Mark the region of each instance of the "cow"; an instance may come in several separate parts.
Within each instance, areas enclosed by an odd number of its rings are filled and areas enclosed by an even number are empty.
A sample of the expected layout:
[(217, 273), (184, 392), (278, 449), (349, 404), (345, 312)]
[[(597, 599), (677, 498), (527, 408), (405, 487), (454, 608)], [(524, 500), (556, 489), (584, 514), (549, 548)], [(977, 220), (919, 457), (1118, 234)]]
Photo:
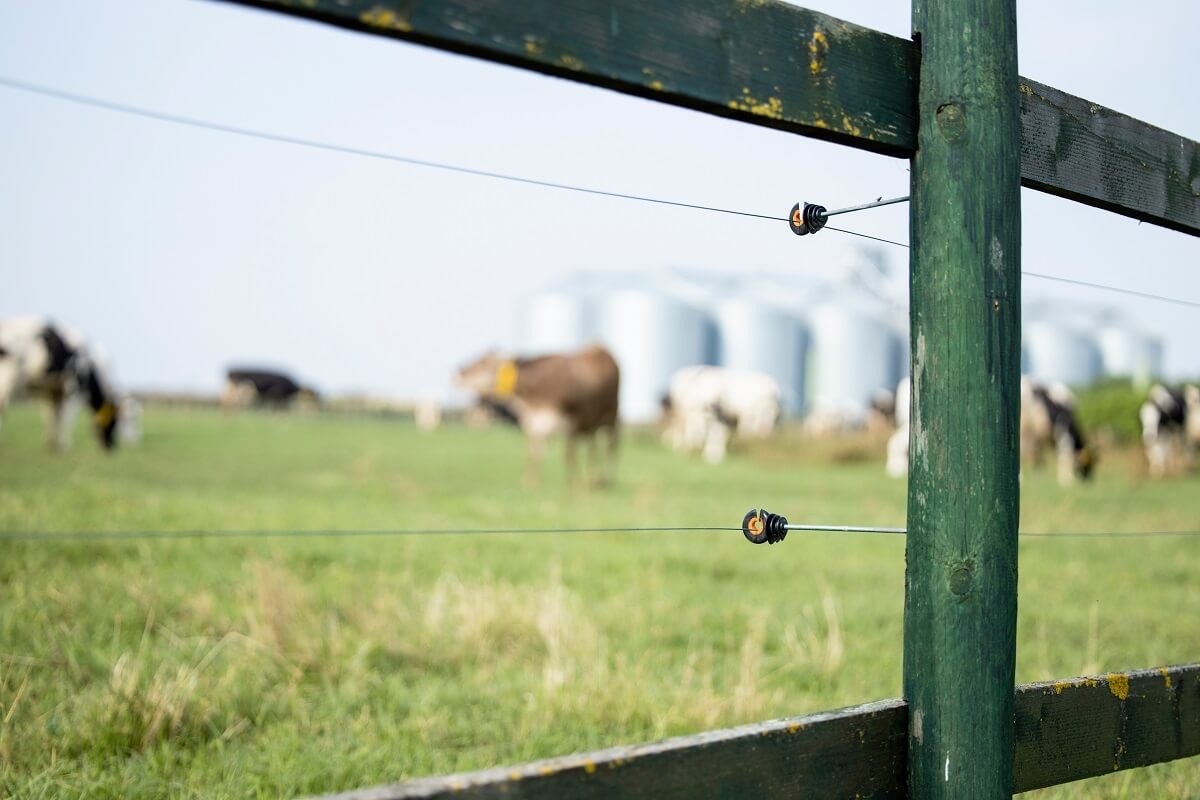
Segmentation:
[[(1052, 449), (1056, 455), (1058, 482), (1065, 487), (1078, 479), (1090, 478), (1096, 461), (1095, 450), (1085, 439), (1076, 419), (1074, 396), (1064, 384), (1041, 385), (1024, 376), (1021, 381), (1020, 454), (1022, 463), (1039, 464), (1045, 450)], [(896, 394), (896, 413), (897, 429), (888, 442), (885, 471), (889, 476), (898, 478), (907, 474), (910, 415), (910, 381), (906, 377), (898, 386)]]
[[(533, 486), (539, 482), (545, 446), (550, 437), (559, 432), (566, 434), (566, 462), (568, 483), (575, 484), (577, 439), (584, 438), (590, 446), (596, 483), (602, 485), (612, 480), (618, 440), (619, 368), (611, 354), (600, 345), (590, 345), (575, 353), (546, 355), (526, 358), (509, 358), (492, 351), (460, 369), (455, 380), (456, 385), (474, 393), (490, 407), (504, 410), (512, 415), (529, 441), (525, 483)], [(607, 437), (607, 467), (597, 465), (597, 435), (601, 430)]]
[(898, 398), (896, 394), (886, 389), (880, 389), (873, 393), (866, 413), (865, 424), (867, 431), (873, 434), (878, 434), (892, 429), (895, 423)]
[(885, 470), (890, 477), (899, 478), (907, 474), (908, 468), (908, 455), (910, 428), (911, 378), (905, 377), (899, 383), (895, 392), (893, 410), (896, 428), (888, 440)]
[(93, 427), (103, 448), (111, 451), (122, 437), (120, 427), (122, 416), (120, 400), (110, 381), (107, 368), (83, 335), (76, 330), (39, 317), (21, 317), (0, 320), (0, 419), (15, 394), (22, 392), (47, 399), (50, 411), (47, 442), (51, 449), (65, 451), (70, 447), (76, 416), (85, 403), (93, 413)]
[(293, 403), (312, 408), (318, 403), (318, 395), (313, 389), (302, 386), (290, 376), (281, 372), (258, 368), (235, 367), (227, 370), (225, 387), (221, 395), (221, 407), (226, 410), (254, 405), (260, 405), (278, 409), (285, 408)]
[(708, 463), (717, 464), (724, 460), (730, 440), (735, 436), (744, 439), (766, 439), (776, 428), (782, 414), (782, 392), (774, 378), (759, 372), (712, 366), (700, 365), (682, 368), (671, 377), (668, 394), (663, 398), (664, 440), (678, 452), (700, 451)]
[(1096, 463), (1095, 447), (1087, 443), (1077, 422), (1075, 410), (1075, 397), (1063, 383), (1040, 384), (1025, 376), (1021, 382), (1020, 451), (1022, 463), (1039, 465), (1046, 450), (1052, 450), (1056, 453), (1057, 474), (1060, 485), (1067, 486), (1077, 478), (1089, 479)]
[(1150, 473), (1154, 478), (1162, 477), (1178, 465), (1191, 461), (1200, 447), (1200, 387), (1188, 385), (1181, 389), (1156, 384), (1150, 388), (1146, 401), (1139, 408), (1143, 442)]

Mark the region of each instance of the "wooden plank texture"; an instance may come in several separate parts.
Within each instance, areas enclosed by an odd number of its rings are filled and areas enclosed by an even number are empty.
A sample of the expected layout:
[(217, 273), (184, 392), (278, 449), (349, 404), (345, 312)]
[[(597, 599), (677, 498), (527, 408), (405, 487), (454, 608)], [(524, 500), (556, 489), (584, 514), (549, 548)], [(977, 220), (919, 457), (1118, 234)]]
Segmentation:
[(918, 798), (1010, 798), (1012, 793), (1012, 731), (1016, 642), (1017, 530), (1019, 513), (1018, 436), (1021, 329), (1019, 122), (1015, 0), (919, 0), (913, 4), (913, 27), (921, 37), (918, 149), (912, 160), (910, 187), (910, 307), (912, 383), (904, 628), (904, 697), (909, 709), (909, 795)]
[(339, 800), (408, 800), (419, 798), (558, 800), (606, 800), (635, 797), (687, 800), (710, 798), (755, 800), (852, 797), (895, 798), (904, 796), (905, 715), (902, 701), (891, 700), (813, 716), (779, 720), (657, 742), (531, 763), (523, 766), (448, 776), (336, 795)]
[(1101, 775), (1116, 771), (1200, 755), (1200, 665), (1190, 665), (1023, 686), (1016, 696), (1015, 771), (1016, 791), (1025, 791)]
[(720, 115), (899, 156), (912, 150), (915, 55), (910, 42), (773, 0), (675, 0), (669, 3), (634, 0), (325, 0), (234, 0), (341, 26), (441, 48)]
[[(734, 797), (907, 797), (904, 785), (907, 707), (896, 699), (829, 713), (772, 722), (502, 768), (420, 780), (334, 795), (338, 800), (485, 799), (665, 797), (727, 800)], [(1025, 685), (1016, 690), (1014, 790), (1024, 791), (1200, 754), (1200, 664)]]
[[(916, 146), (917, 51), (913, 43), (772, 0), (677, 0), (671, 3), (642, 3), (635, 0), (389, 0), (225, 0), (504, 63), (689, 108), (897, 156), (910, 157)], [(1200, 235), (1200, 144), (1027, 79), (1021, 79), (1022, 185), (1194, 235)]]
[(1200, 213), (1200, 147), (1196, 142), (1036, 82), (1022, 78), (1020, 86), (1022, 128), (1021, 163), (1023, 185), (1196, 236)]

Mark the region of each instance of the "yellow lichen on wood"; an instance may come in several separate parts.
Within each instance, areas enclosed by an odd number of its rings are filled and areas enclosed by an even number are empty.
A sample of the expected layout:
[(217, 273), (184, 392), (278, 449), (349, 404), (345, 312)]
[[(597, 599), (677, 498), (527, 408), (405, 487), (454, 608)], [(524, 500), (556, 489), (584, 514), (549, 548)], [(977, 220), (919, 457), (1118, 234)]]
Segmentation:
[(360, 21), (371, 26), (404, 32), (412, 31), (412, 27), (408, 20), (400, 16), (393, 10), (376, 5), (359, 15)]
[(816, 76), (824, 70), (823, 60), (829, 49), (829, 45), (828, 40), (825, 35), (821, 30), (817, 29), (813, 33), (812, 37), (808, 45), (809, 55), (809, 67), (811, 75)]
[(1121, 701), (1125, 700), (1129, 694), (1129, 679), (1128, 675), (1121, 673), (1113, 673), (1107, 676), (1107, 682), (1110, 692)]
[(1165, 687), (1170, 690), (1173, 686), (1172, 680), (1169, 669), (1165, 667), (1160, 667), (1158, 671), (1160, 672), (1164, 679)]
[(648, 84), (648, 88), (657, 91), (661, 91), (664, 89), (664, 85), (661, 81), (657, 80), (653, 80)]
[(573, 71), (583, 71), (586, 67), (585, 63), (580, 59), (570, 54), (562, 54), (559, 59), (560, 63), (567, 68)]
[(524, 50), (527, 55), (535, 57), (542, 55), (544, 47), (541, 41), (536, 36), (526, 36), (524, 42)]
[(588, 760), (584, 762), (584, 769), (587, 774), (594, 774), (596, 771), (596, 765), (592, 760)]
[(755, 115), (778, 119), (783, 119), (783, 105), (781, 100), (776, 97), (768, 98), (765, 102), (761, 102), (748, 94), (749, 89), (743, 89), (747, 96), (743, 99), (733, 99), (727, 104), (729, 108), (748, 112)]

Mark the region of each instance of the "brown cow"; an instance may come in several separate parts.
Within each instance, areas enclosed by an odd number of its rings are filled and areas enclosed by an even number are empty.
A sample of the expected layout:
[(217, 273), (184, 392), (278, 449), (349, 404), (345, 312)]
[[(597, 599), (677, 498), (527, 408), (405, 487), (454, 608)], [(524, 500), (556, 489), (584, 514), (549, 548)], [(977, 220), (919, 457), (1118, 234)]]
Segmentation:
[[(618, 431), (619, 368), (610, 353), (601, 346), (591, 345), (574, 354), (556, 354), (530, 358), (505, 358), (491, 351), (459, 371), (455, 384), (475, 393), (486, 401), (497, 403), (510, 410), (529, 441), (526, 483), (537, 484), (539, 476), (547, 438), (560, 431), (565, 432), (568, 482), (574, 483), (576, 440), (582, 436), (589, 441), (597, 484), (603, 484), (611, 480), (614, 470)], [(607, 468), (599, 469), (595, 433), (605, 429), (607, 436)]]

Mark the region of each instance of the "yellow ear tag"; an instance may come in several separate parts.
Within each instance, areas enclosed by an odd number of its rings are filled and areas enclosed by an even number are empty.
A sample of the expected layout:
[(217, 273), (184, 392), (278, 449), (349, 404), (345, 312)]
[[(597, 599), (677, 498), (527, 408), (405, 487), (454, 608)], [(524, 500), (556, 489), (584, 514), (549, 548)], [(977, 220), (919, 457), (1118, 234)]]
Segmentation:
[(496, 393), (501, 396), (509, 396), (514, 392), (517, 381), (518, 371), (515, 362), (511, 361), (505, 361), (498, 367), (496, 372), (495, 389)]
[(110, 402), (106, 402), (96, 411), (94, 416), (95, 424), (100, 427), (106, 427), (113, 419), (116, 410), (114, 405)]

